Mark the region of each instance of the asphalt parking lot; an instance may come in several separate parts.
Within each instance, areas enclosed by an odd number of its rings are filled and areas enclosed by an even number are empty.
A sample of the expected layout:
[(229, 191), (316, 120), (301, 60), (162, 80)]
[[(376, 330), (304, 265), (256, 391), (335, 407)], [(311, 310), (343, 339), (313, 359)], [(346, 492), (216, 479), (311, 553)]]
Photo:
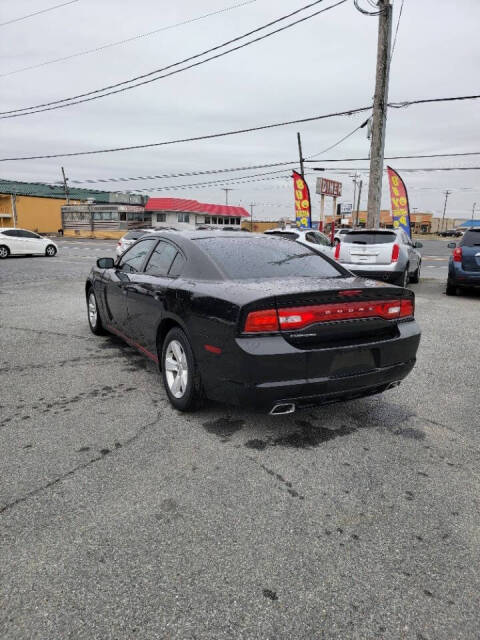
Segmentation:
[(96, 257), (113, 255), (113, 242), (60, 240), (57, 258), (13, 258), (0, 262), (0, 637), (10, 640), (105, 639), (354, 639), (471, 640), (479, 638), (480, 618), (480, 439), (478, 331), (480, 293), (451, 298), (444, 296), (448, 250), (444, 240), (424, 240), (422, 281), (410, 287), (416, 292), (417, 317), (423, 332), (416, 368), (401, 386), (382, 395), (275, 418), (212, 402), (196, 414), (182, 415), (170, 407), (153, 364), (114, 337), (94, 337), (88, 329), (84, 297), (84, 279)]

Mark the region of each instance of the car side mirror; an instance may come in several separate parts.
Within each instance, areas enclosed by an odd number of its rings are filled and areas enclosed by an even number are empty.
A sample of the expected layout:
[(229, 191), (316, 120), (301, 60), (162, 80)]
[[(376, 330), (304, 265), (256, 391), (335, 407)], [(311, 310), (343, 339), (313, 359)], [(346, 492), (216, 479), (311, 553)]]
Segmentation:
[(423, 247), (423, 243), (419, 241), (417, 241), (414, 243), (414, 247), (417, 248), (421, 248)]
[(102, 258), (98, 258), (96, 263), (99, 269), (110, 269), (114, 268), (114, 259), (110, 257), (106, 257)]
[(455, 242), (451, 242), (447, 244), (447, 247), (451, 249), (455, 249), (456, 248), (456, 244)]

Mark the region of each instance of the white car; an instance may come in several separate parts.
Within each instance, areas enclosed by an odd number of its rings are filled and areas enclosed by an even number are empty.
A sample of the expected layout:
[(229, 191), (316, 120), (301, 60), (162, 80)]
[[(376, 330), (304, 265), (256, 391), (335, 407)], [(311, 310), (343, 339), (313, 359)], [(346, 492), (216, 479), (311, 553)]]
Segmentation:
[(341, 228), (336, 231), (334, 235), (334, 241), (339, 240), (337, 241), (342, 241), (345, 234), (349, 233), (353, 229), (350, 227), (346, 227), (348, 228)]
[(4, 259), (11, 255), (41, 255), (49, 257), (55, 256), (58, 251), (58, 247), (50, 238), (44, 237), (31, 231), (17, 228), (0, 228), (0, 259)]
[(125, 252), (130, 246), (140, 238), (146, 234), (154, 232), (157, 229), (149, 228), (145, 228), (141, 229), (133, 229), (129, 231), (118, 241), (116, 249), (116, 255), (119, 256)]
[(264, 231), (264, 234), (275, 235), (292, 240), (326, 254), (331, 257), (333, 257), (333, 248), (329, 238), (324, 234), (319, 231), (313, 229), (285, 228), (287, 229), (278, 228)]

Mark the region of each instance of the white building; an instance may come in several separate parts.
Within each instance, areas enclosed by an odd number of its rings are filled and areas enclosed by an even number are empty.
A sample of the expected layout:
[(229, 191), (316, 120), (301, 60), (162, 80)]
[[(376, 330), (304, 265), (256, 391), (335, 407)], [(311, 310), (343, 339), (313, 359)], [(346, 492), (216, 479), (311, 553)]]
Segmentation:
[(221, 228), (225, 226), (240, 228), (242, 220), (248, 218), (249, 214), (243, 207), (202, 203), (194, 200), (175, 198), (149, 198), (145, 208), (145, 212), (151, 212), (152, 218), (152, 226), (168, 226), (180, 229), (194, 229), (200, 225), (206, 225)]

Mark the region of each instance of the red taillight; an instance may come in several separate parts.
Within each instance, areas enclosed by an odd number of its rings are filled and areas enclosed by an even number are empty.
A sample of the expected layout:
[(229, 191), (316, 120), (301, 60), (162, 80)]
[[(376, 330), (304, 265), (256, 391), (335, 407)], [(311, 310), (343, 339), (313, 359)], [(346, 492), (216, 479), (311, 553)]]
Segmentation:
[(454, 249), (453, 254), (453, 261), (456, 262), (461, 262), (462, 260), (462, 248), (460, 247), (458, 247)]
[(340, 242), (338, 242), (335, 248), (334, 257), (337, 261), (339, 259), (340, 253)]
[(414, 318), (414, 300), (413, 298), (411, 299), (405, 299), (401, 300), (401, 304), (400, 317), (403, 318), (410, 317)]
[(391, 262), (397, 262), (399, 257), (400, 248), (399, 245), (395, 244), (394, 243), (392, 250)]
[(301, 329), (316, 323), (377, 317), (384, 319), (400, 319), (414, 316), (414, 300), (409, 298), (400, 300), (352, 302), (346, 302), (286, 308), (279, 309), (277, 313), (275, 310), (256, 311), (249, 313), (246, 322), (244, 332), (247, 333), (296, 330)]
[(265, 332), (278, 331), (279, 329), (278, 317), (275, 309), (268, 309), (270, 310), (254, 311), (249, 313), (246, 320), (244, 331), (246, 333)]

